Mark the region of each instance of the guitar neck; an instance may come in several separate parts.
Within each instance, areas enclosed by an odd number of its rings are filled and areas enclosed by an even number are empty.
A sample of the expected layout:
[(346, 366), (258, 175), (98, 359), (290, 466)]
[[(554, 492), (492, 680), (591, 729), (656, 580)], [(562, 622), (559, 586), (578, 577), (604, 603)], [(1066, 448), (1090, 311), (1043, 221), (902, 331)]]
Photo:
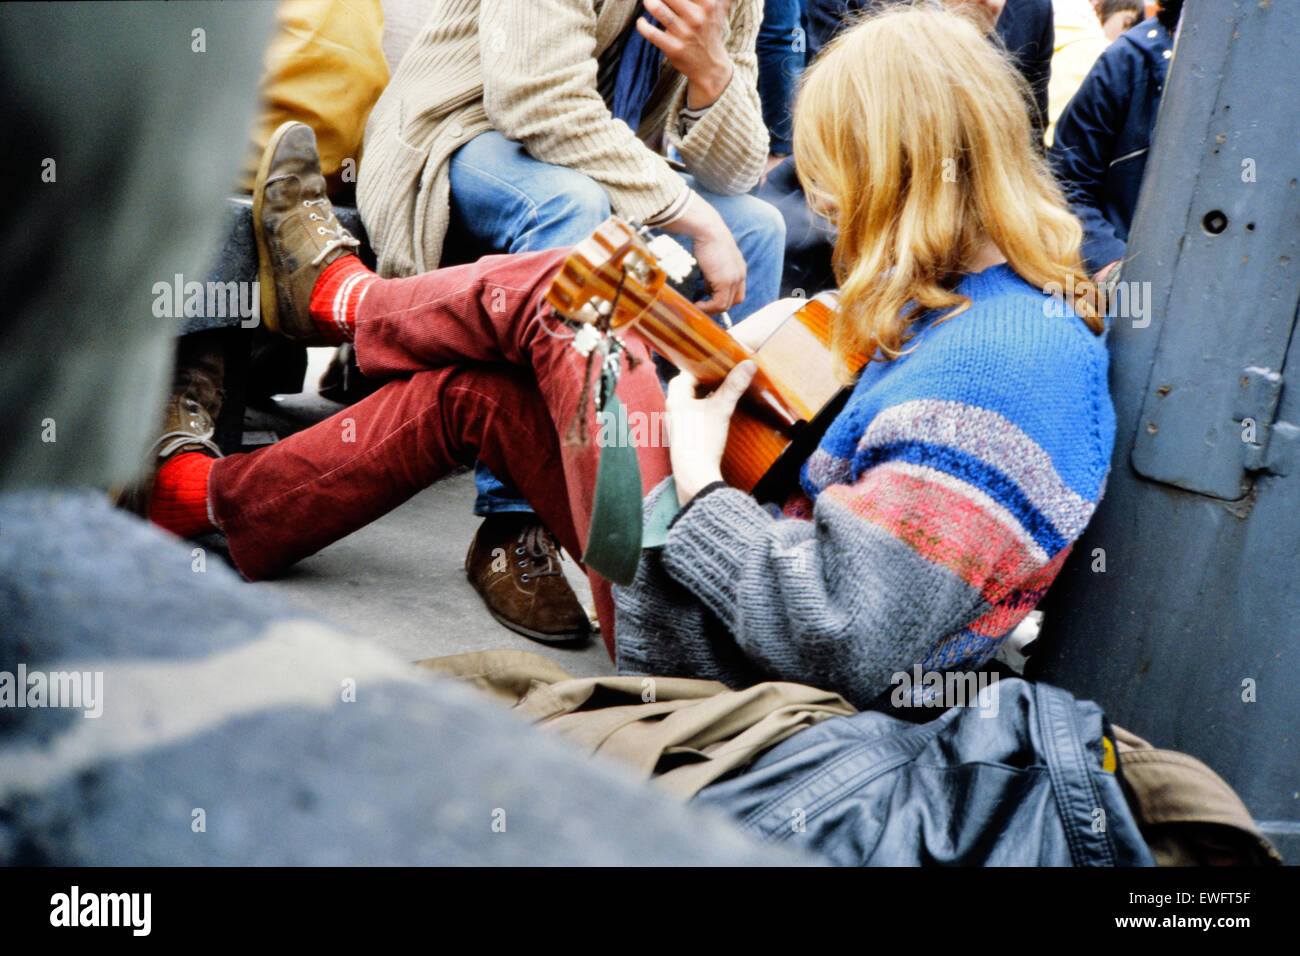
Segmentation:
[(779, 428), (789, 429), (809, 417), (808, 410), (795, 407), (785, 398), (762, 361), (677, 291), (665, 283), (653, 297), (638, 289), (625, 289), (619, 294), (627, 300), (617, 311), (623, 315), (632, 314), (624, 326), (635, 328), (656, 351), (708, 388), (717, 386), (735, 366), (748, 359), (756, 361), (760, 368), (741, 401), (756, 406), (753, 410)]
[(798, 390), (783, 387), (783, 376), (775, 373), (763, 356), (752, 353), (668, 284), (653, 258), (629, 225), (613, 216), (573, 249), (547, 292), (547, 302), (561, 314), (575, 321), (593, 322), (605, 317), (611, 329), (633, 328), (659, 353), (706, 387), (716, 387), (738, 363), (752, 358), (759, 369), (739, 404), (737, 414), (748, 413), (781, 433), (792, 435), (797, 427), (812, 418), (816, 410), (798, 398)]

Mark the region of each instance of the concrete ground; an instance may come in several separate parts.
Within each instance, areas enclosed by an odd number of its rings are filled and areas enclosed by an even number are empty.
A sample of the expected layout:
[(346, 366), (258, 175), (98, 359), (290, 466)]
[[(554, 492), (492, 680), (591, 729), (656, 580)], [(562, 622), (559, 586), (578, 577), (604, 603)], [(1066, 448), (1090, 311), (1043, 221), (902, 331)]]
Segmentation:
[[(480, 520), (470, 512), (475, 492), (471, 473), (463, 471), (435, 484), (378, 521), (299, 563), (279, 579), (255, 584), (334, 621), (353, 632), (371, 638), (409, 660), (497, 648), (520, 648), (549, 657), (575, 676), (592, 676), (614, 672), (597, 631), (582, 647), (546, 645), (525, 638), (496, 623), (469, 584), (463, 570), (464, 555)], [(273, 413), (250, 412), (245, 439), (260, 432), (286, 433), (335, 413), (342, 407), (310, 393), (279, 397)], [(312, 392), (331, 350), (312, 348), (306, 381)], [(583, 603), (590, 604), (590, 592), (584, 575), (566, 558), (565, 571)]]

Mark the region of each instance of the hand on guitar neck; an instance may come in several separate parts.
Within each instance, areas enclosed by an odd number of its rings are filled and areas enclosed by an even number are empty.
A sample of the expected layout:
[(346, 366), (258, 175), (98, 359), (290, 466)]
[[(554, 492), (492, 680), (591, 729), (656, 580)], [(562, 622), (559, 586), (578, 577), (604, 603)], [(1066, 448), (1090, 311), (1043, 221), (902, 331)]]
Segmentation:
[[(679, 502), (682, 506), (706, 486), (722, 479), (721, 464), (729, 433), (730, 423), (739, 399), (754, 377), (757, 367), (753, 361), (745, 361), (733, 368), (721, 385), (705, 398), (697, 398), (698, 381), (688, 373), (682, 372), (669, 383), (667, 398), (668, 421), (671, 438), (671, 460)], [(806, 304), (806, 299), (786, 298), (769, 304), (728, 331), (734, 338), (753, 353), (796, 312)]]

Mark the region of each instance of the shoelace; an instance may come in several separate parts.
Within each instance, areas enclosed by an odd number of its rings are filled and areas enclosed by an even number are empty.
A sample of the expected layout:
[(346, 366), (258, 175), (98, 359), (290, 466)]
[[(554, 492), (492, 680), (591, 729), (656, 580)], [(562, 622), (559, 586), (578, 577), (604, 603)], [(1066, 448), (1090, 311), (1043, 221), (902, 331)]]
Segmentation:
[[(331, 211), (328, 215), (321, 216), (313, 212), (309, 213), (309, 219), (326, 223), (332, 223), (332, 229), (328, 229), (324, 226), (317, 226), (317, 234), (330, 237), (311, 262), (312, 267), (318, 265), (326, 255), (335, 250), (344, 247), (355, 248), (360, 246), (360, 241), (351, 236), (341, 225)], [(329, 200), (325, 196), (311, 200), (303, 200), (303, 205), (307, 207), (320, 206), (328, 206)]]
[[(150, 449), (150, 454), (157, 456), (158, 460), (165, 460), (185, 445), (196, 444), (209, 450), (219, 458), (225, 456), (214, 440), (215, 425), (197, 431), (177, 430), (166, 432), (157, 438)], [(197, 428), (203, 424), (197, 417), (202, 407), (201, 403), (192, 392), (184, 392), (178, 400), (190, 411), (190, 428)]]
[(534, 524), (520, 532), (516, 554), (531, 556), (534, 569), (544, 560), (546, 569), (539, 571), (534, 570), (530, 577), (550, 576), (563, 574), (558, 557), (558, 546), (554, 538), (544, 526)]

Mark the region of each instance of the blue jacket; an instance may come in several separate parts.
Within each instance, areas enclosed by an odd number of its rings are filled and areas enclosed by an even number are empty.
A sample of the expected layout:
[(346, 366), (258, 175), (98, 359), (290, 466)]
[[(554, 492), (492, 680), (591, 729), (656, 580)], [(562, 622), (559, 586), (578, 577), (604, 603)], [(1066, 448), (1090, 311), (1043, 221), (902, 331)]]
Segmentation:
[(832, 717), (779, 743), (742, 772), (702, 790), (695, 801), (722, 810), (759, 839), (805, 848), (839, 865), (1056, 866), (1150, 866), (1154, 863), (1125, 797), (1119, 768), (1106, 755), (1115, 753), (1112, 734), (1099, 707), (1053, 686), (1010, 677), (988, 683), (982, 694), (926, 723), (910, 723), (901, 711), (868, 710), (848, 717)]
[(1127, 31), (1102, 54), (1059, 118), (1049, 158), (1056, 175), (1084, 229), (1083, 257), (1091, 273), (1122, 257), (1140, 189), (1172, 52), (1172, 36), (1154, 17)]

